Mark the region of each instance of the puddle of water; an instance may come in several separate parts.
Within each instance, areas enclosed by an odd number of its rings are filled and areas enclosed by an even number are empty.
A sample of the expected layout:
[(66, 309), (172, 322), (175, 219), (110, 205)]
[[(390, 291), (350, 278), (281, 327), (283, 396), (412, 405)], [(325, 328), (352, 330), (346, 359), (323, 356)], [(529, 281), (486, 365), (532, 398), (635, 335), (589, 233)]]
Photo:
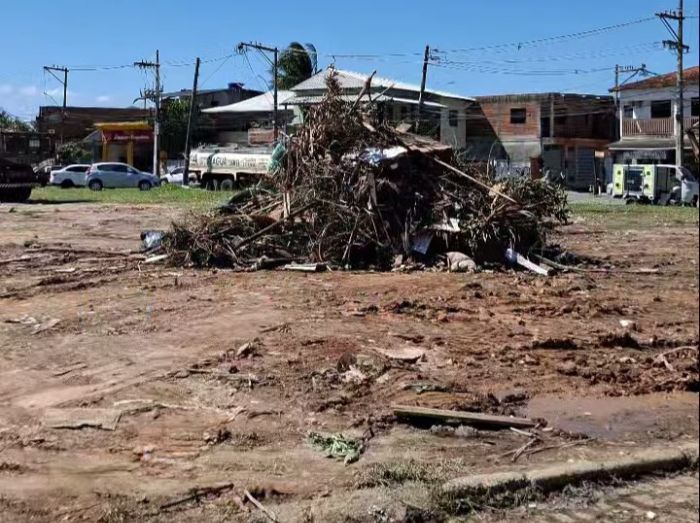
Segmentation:
[(545, 418), (550, 426), (573, 433), (581, 433), (596, 438), (610, 440), (626, 440), (672, 432), (698, 436), (698, 410), (700, 405), (698, 394), (687, 393), (655, 394), (627, 397), (577, 397), (549, 395), (535, 396), (528, 404), (527, 413), (530, 418)]

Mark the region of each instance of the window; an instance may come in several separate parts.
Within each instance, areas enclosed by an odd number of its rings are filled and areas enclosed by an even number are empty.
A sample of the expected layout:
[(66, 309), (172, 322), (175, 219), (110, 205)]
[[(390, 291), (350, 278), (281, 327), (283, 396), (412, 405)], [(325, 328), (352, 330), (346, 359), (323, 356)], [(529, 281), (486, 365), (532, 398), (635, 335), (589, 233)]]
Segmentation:
[(450, 110), (448, 114), (449, 124), (452, 127), (458, 127), (459, 113), (457, 110)]
[(118, 164), (112, 164), (109, 169), (113, 172), (125, 173), (128, 171), (128, 167), (126, 165)]
[(511, 108), (510, 113), (510, 124), (522, 124), (526, 123), (526, 108)]
[(700, 116), (700, 99), (699, 97), (695, 97), (691, 99), (691, 116), (696, 117)]
[(651, 101), (651, 118), (671, 118), (671, 110), (672, 105), (670, 100), (665, 100), (661, 101)]
[(624, 105), (623, 110), (623, 117), (626, 118), (633, 118), (633, 106), (631, 105)]
[(400, 108), (400, 120), (403, 121), (408, 120), (409, 116), (409, 107), (405, 105), (401, 105)]
[(88, 167), (86, 166), (75, 166), (65, 169), (69, 172), (84, 173), (87, 171)]
[(558, 125), (565, 125), (567, 122), (567, 116), (565, 115), (561, 115), (559, 116), (555, 116), (555, 124)]
[(210, 103), (210, 107), (215, 107), (219, 106), (219, 101), (217, 100), (212, 100)]

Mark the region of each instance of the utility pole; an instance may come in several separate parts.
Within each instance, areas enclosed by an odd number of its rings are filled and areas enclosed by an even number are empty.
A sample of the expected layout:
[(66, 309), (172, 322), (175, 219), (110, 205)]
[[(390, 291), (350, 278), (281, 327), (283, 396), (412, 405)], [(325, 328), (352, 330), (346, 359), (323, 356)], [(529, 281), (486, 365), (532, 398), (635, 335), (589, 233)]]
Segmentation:
[(620, 76), (621, 73), (633, 73), (621, 84), (624, 84), (637, 74), (642, 73), (642, 74), (648, 72), (645, 64), (643, 64), (639, 67), (629, 65), (625, 66), (615, 64), (615, 80), (614, 97), (616, 116), (619, 120), (618, 125), (618, 129), (619, 137), (622, 137), (623, 114), (621, 114), (619, 98)]
[(417, 116), (416, 123), (416, 128), (415, 130), (418, 134), (421, 121), (423, 107), (427, 76), (428, 65), (430, 57), (430, 49), (429, 45), (425, 45), (424, 58), (422, 69), (422, 74), (418, 104)]
[[(247, 43), (241, 42), (237, 47), (238, 52), (243, 52), (248, 48), (257, 49), (266, 58), (273, 68), (273, 135), (275, 142), (278, 138), (279, 123), (278, 116), (278, 61), (279, 49), (276, 47), (267, 46), (255, 43)], [(262, 52), (268, 52), (273, 53), (273, 59), (272, 61)]]
[[(62, 146), (64, 142), (65, 124), (67, 101), (67, 91), (68, 75), (69, 69), (65, 67), (48, 66), (44, 66), (44, 71), (48, 72), (62, 84), (63, 88), (63, 100), (61, 116), (60, 143)], [(63, 80), (54, 74), (54, 71), (63, 72)]]
[(153, 172), (156, 176), (160, 176), (159, 149), (160, 119), (160, 98), (161, 94), (160, 73), (159, 50), (156, 50), (156, 61), (142, 61), (134, 62), (134, 66), (144, 69), (153, 69), (155, 72), (155, 89), (152, 91), (146, 91), (145, 98), (150, 98), (154, 101), (155, 109), (155, 113), (153, 135)]
[[(683, 106), (684, 100), (683, 56), (683, 54), (689, 50), (688, 46), (684, 44), (683, 37), (683, 22), (684, 18), (683, 9), (683, 0), (679, 0), (677, 11), (666, 11), (656, 14), (674, 39), (663, 41), (664, 46), (676, 51), (677, 55), (677, 75), (676, 79), (677, 91), (677, 103), (675, 115), (676, 122), (675, 127), (675, 143), (676, 165), (680, 167), (683, 162), (684, 138), (684, 110)], [(676, 31), (668, 21), (674, 19), (677, 23), (677, 29)]]
[(200, 57), (196, 58), (193, 86), (191, 95), (187, 127), (187, 131), (185, 145), (185, 164), (183, 172), (183, 178), (182, 183), (184, 187), (189, 184), (189, 166), (191, 147), (191, 134), (193, 126), (193, 118), (196, 108), (196, 101), (200, 63)]

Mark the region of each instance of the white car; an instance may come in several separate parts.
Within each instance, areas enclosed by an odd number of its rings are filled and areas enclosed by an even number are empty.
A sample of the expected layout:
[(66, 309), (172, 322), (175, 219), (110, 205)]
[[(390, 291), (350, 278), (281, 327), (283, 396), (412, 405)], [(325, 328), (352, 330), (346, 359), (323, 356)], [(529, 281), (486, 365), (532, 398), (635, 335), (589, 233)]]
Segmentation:
[[(162, 184), (182, 185), (183, 181), (184, 167), (177, 167), (162, 176), (161, 181)], [(198, 183), (198, 179), (196, 173), (189, 171), (188, 176), (190, 185)]]
[(109, 162), (92, 164), (87, 174), (86, 184), (92, 191), (99, 191), (105, 188), (137, 188), (144, 191), (160, 185), (160, 181), (158, 177), (150, 173), (143, 172), (125, 163)]
[(73, 164), (50, 172), (49, 183), (51, 185), (57, 185), (63, 188), (80, 187), (86, 185), (87, 172), (90, 167), (90, 164)]

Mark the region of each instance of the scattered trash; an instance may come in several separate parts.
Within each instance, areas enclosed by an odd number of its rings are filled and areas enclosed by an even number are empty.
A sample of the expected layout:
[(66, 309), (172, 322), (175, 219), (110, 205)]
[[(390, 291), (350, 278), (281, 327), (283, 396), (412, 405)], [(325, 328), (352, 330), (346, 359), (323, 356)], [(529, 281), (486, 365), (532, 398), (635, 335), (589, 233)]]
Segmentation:
[(162, 255), (158, 255), (147, 258), (143, 263), (146, 264), (150, 264), (159, 262), (164, 260), (168, 258), (168, 254), (164, 254)]
[(450, 388), (440, 384), (425, 382), (414, 382), (406, 384), (401, 388), (406, 389), (410, 389), (415, 391), (419, 395), (425, 392), (447, 392)]
[(231, 439), (232, 435), (231, 431), (225, 427), (217, 429), (215, 432), (208, 432), (208, 431), (203, 434), (203, 439), (206, 444), (211, 446), (219, 444)]
[(251, 356), (255, 353), (255, 342), (247, 342), (242, 345), (236, 350), (235, 357), (238, 358), (243, 358)]
[(532, 262), (511, 248), (507, 248), (505, 255), (507, 261), (513, 264), (517, 264), (529, 270), (543, 276), (549, 276), (549, 269)]
[(327, 270), (327, 265), (324, 263), (306, 263), (302, 264), (292, 263), (284, 266), (283, 269), (289, 271), (312, 272), (321, 272)]
[(620, 325), (625, 329), (633, 331), (637, 331), (638, 329), (637, 323), (632, 320), (622, 319), (620, 320), (619, 321)]
[(425, 357), (425, 352), (422, 348), (408, 346), (400, 348), (375, 348), (375, 350), (390, 359), (411, 363), (415, 363)]
[(56, 318), (52, 318), (42, 323), (35, 324), (31, 334), (37, 334), (48, 330), (56, 326), (61, 320)]
[(161, 246), (163, 237), (165, 234), (165, 232), (160, 230), (149, 230), (141, 232), (141, 236), (143, 250), (147, 252), (152, 251), (158, 250)]
[(327, 457), (331, 457), (335, 459), (342, 459), (346, 465), (357, 461), (364, 450), (364, 440), (347, 437), (342, 434), (333, 434), (325, 435), (314, 432), (308, 434), (307, 439), (313, 447), (325, 453)]
[(448, 270), (451, 272), (475, 272), (477, 267), (476, 262), (468, 256), (460, 252), (447, 252), (446, 256), (448, 264)]

